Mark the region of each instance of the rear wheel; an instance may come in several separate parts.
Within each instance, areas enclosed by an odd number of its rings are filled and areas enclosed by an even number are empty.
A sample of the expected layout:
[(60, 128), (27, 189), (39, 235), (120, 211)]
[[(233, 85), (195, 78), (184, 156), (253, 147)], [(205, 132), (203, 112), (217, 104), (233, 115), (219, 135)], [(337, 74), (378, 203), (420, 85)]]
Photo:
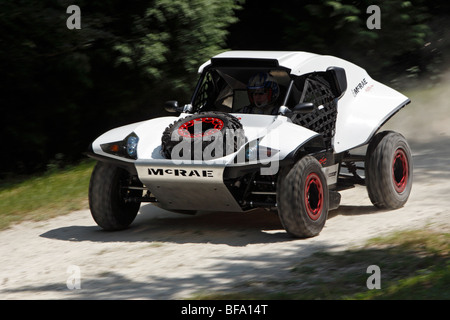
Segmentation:
[(102, 228), (106, 230), (119, 230), (127, 228), (134, 220), (140, 207), (140, 203), (125, 201), (130, 197), (140, 197), (143, 191), (135, 190), (130, 190), (126, 187), (132, 185), (132, 176), (125, 169), (103, 162), (98, 162), (95, 167), (92, 174), (89, 187), (89, 205), (93, 219)]
[(370, 201), (377, 207), (387, 209), (396, 209), (402, 207), (408, 199), (411, 191), (413, 178), (413, 171), (411, 151), (406, 139), (400, 134), (395, 132), (388, 131), (377, 134), (369, 145), (366, 157), (366, 183)]
[(327, 219), (329, 204), (329, 198), (327, 182), (325, 177), (321, 169), (320, 163), (314, 158), (310, 156), (306, 156), (299, 161), (290, 169), (286, 168), (281, 171), (278, 182), (277, 201), (278, 209), (280, 220), (283, 226), (288, 233), (296, 237), (303, 238), (316, 236), (320, 233), (324, 226)]

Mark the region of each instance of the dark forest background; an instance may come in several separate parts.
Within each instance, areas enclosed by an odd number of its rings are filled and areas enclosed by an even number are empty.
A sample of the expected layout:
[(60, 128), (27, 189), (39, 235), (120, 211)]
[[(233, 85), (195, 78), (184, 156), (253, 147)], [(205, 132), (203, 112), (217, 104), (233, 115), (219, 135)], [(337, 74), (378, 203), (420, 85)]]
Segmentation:
[[(271, 0), (157, 0), (135, 1), (104, 0), (100, 1), (52, 0), (0, 0), (0, 134), (1, 140), (0, 179), (15, 174), (27, 174), (45, 170), (50, 165), (63, 165), (81, 160), (89, 143), (106, 130), (128, 123), (163, 115), (163, 101), (178, 100), (182, 104), (189, 102), (191, 92), (196, 83), (198, 67), (213, 55), (229, 49), (274, 50), (295, 50), (334, 55), (353, 62), (365, 68), (372, 77), (400, 90), (413, 86), (431, 86), (438, 81), (448, 63), (449, 49), (450, 2), (442, 0), (381, 1)], [(368, 5), (378, 5), (381, 10), (381, 29), (369, 30), (366, 25)], [(68, 30), (66, 20), (71, 16), (65, 11), (72, 3), (81, 7), (81, 29)]]

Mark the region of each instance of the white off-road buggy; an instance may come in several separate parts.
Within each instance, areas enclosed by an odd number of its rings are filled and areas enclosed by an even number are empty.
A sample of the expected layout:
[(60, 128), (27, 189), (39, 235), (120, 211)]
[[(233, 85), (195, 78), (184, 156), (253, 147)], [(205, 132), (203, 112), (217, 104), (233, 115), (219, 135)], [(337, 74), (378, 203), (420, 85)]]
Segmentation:
[[(179, 116), (162, 117), (128, 125), (108, 131), (93, 142), (88, 153), (90, 157), (99, 160), (92, 174), (89, 190), (89, 202), (92, 215), (98, 225), (107, 230), (117, 230), (127, 228), (135, 218), (142, 202), (148, 202), (167, 210), (182, 213), (194, 213), (198, 210), (240, 212), (261, 208), (276, 211), (283, 226), (288, 233), (296, 237), (311, 237), (320, 233), (327, 219), (328, 211), (338, 207), (341, 199), (339, 191), (361, 184), (366, 186), (371, 202), (378, 208), (395, 209), (404, 205), (410, 194), (413, 175), (411, 152), (407, 142), (401, 134), (390, 131), (378, 132), (383, 124), (410, 101), (406, 96), (372, 79), (365, 70), (347, 61), (335, 57), (299, 52), (229, 51), (211, 58), (199, 68), (200, 77), (190, 103), (180, 107), (176, 101), (166, 102), (166, 110), (180, 113)], [(258, 72), (269, 74), (278, 84), (277, 110), (270, 115), (241, 113), (250, 102), (247, 87), (248, 79)], [(354, 150), (367, 150), (362, 154)]]

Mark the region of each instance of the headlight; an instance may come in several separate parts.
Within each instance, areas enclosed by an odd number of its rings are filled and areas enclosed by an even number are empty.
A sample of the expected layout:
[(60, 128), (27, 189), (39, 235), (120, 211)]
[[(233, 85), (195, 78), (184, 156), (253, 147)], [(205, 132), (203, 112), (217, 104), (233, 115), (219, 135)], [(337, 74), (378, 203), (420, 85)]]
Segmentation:
[(245, 160), (247, 161), (256, 160), (258, 159), (258, 155), (259, 143), (255, 141), (252, 141), (246, 146), (245, 151)]
[(126, 150), (129, 157), (135, 159), (137, 158), (137, 146), (139, 139), (136, 135), (129, 135), (127, 139)]
[(280, 151), (278, 150), (267, 147), (262, 146), (259, 144), (259, 140), (255, 140), (257, 141), (250, 141), (245, 148), (245, 160), (248, 161), (265, 160), (270, 158), (274, 155)]
[(137, 159), (137, 147), (139, 139), (137, 135), (134, 132), (129, 135), (123, 140), (115, 142), (103, 144), (101, 145), (101, 149), (106, 153), (114, 155), (128, 158), (133, 159)]

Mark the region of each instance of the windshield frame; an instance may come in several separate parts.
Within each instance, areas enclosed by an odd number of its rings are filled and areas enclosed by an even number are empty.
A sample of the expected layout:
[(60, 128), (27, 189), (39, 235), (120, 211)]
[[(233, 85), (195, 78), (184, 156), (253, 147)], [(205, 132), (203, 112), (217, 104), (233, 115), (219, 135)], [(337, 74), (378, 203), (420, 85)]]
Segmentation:
[[(227, 106), (228, 110), (224, 108), (219, 108), (210, 104), (218, 104), (217, 98), (234, 98), (234, 92), (237, 90), (247, 90), (247, 84), (248, 80), (251, 76), (260, 72), (264, 72), (269, 73), (275, 77), (280, 87), (280, 94), (276, 101), (276, 105), (280, 106), (285, 105), (291, 91), (293, 83), (293, 77), (290, 73), (290, 69), (284, 67), (274, 66), (242, 66), (238, 64), (228, 64), (219, 66), (209, 65), (204, 68), (201, 74), (191, 97), (190, 105), (193, 113), (205, 111), (220, 111), (230, 113), (236, 112), (235, 107), (235, 101), (231, 102), (231, 107)], [(201, 97), (202, 94), (206, 94), (206, 90), (215, 90), (212, 97)], [(206, 81), (212, 81), (211, 88), (204, 88)], [(228, 90), (230, 93), (225, 96), (224, 91)], [(200, 99), (206, 100), (199, 102)], [(222, 86), (219, 89), (218, 84)]]

